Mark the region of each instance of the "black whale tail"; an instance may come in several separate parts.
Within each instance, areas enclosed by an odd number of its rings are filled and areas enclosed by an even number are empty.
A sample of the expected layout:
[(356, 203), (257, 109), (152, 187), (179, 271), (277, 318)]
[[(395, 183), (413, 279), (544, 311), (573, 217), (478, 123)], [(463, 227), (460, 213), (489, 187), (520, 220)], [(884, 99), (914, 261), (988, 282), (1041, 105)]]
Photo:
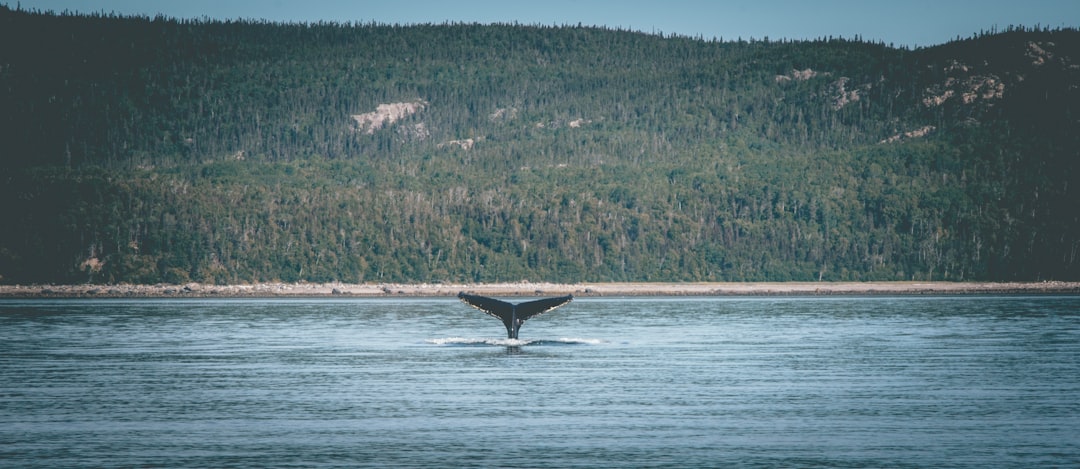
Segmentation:
[(555, 309), (573, 300), (573, 295), (536, 300), (515, 304), (491, 298), (475, 295), (471, 295), (461, 292), (457, 297), (463, 302), (501, 320), (507, 329), (508, 339), (518, 339), (518, 332), (524, 321)]

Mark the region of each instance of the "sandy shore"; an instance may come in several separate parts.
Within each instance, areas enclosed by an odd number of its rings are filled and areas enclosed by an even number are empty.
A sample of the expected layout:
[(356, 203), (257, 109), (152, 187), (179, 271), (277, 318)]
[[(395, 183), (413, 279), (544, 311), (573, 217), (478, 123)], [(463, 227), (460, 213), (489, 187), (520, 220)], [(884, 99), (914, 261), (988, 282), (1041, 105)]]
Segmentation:
[(247, 285), (206, 285), (194, 283), (176, 285), (0, 285), (0, 298), (137, 298), (262, 297), (386, 297), (390, 296), (429, 297), (453, 296), (462, 291), (491, 296), (549, 296), (571, 294), (578, 296), (756, 296), (779, 295), (947, 295), (970, 294), (1080, 294), (1080, 282), (804, 282), (756, 283), (588, 283), (566, 284), (520, 282), (487, 284), (354, 284), (270, 283)]

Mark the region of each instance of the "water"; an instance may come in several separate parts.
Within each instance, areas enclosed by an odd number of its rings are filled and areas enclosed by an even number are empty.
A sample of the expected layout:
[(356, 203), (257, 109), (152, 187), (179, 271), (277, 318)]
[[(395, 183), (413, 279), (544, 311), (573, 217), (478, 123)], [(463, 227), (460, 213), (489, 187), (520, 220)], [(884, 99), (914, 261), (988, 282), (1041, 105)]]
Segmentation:
[(507, 341), (502, 323), (451, 299), (129, 300), (0, 300), (0, 466), (35, 467), (386, 467), (583, 467), (870, 466), (883, 467), (1080, 466), (1080, 297), (784, 298), (584, 298), (524, 324), (519, 341)]

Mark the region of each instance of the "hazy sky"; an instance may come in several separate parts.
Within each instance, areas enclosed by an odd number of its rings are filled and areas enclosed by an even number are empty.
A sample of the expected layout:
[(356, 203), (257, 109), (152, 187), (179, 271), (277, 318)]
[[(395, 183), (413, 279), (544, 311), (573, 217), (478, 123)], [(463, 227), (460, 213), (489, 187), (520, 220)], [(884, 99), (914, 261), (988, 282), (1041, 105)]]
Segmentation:
[(313, 22), (318, 21), (395, 23), (400, 24), (458, 22), (543, 24), (548, 25), (594, 25), (697, 37), (730, 39), (771, 38), (810, 39), (829, 36), (852, 38), (859, 35), (864, 39), (912, 47), (936, 45), (960, 36), (966, 37), (981, 30), (1002, 29), (1010, 25), (1062, 27), (1080, 27), (1080, 0), (988, 0), (966, 1), (940, 0), (663, 0), (657, 1), (631, 0), (312, 0), (41, 0), (0, 0), (0, 4), (28, 9), (129, 14), (152, 16), (159, 14), (177, 18), (260, 19), (282, 22)]

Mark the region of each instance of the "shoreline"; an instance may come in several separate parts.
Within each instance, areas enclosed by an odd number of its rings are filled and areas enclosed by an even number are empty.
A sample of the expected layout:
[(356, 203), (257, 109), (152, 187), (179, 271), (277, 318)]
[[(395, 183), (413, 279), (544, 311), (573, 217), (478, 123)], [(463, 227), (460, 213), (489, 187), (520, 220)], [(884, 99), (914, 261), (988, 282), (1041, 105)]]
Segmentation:
[(927, 282), (906, 281), (900, 282), (728, 282), (683, 283), (665, 282), (605, 282), (565, 284), (538, 282), (431, 284), (264, 283), (245, 285), (208, 285), (193, 283), (178, 285), (0, 285), (0, 299), (21, 298), (245, 298), (333, 297), (337, 298), (418, 297), (451, 297), (462, 291), (489, 296), (553, 296), (571, 294), (582, 297), (625, 296), (804, 296), (839, 295), (863, 296), (884, 295), (966, 295), (989, 294), (1080, 294), (1080, 282)]

